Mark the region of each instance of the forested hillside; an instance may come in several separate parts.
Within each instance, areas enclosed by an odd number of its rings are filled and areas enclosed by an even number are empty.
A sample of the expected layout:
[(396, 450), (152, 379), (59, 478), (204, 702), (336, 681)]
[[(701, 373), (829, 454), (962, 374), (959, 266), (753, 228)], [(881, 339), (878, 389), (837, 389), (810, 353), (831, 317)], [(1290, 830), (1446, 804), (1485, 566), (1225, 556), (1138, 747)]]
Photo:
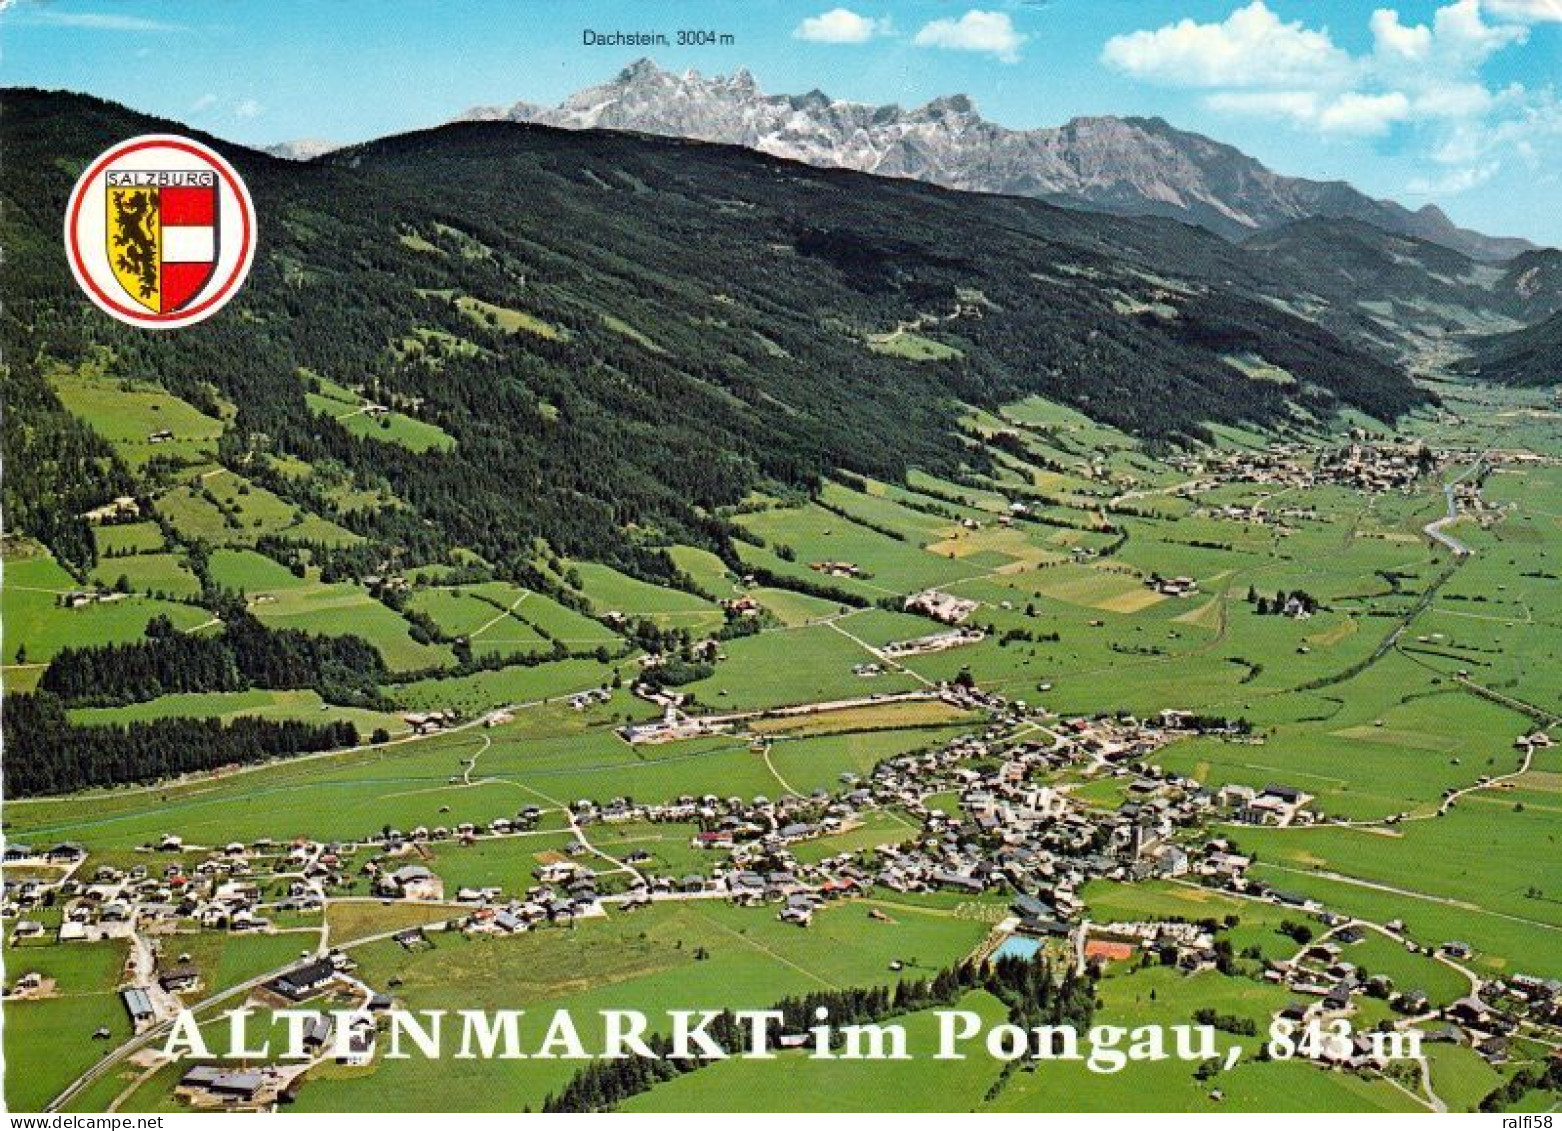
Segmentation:
[[(277, 492), (297, 491), (269, 470), (277, 453), (388, 484), (409, 507), (337, 509), (329, 516), (378, 545), (424, 554), (462, 545), (501, 567), (532, 561), (542, 538), (558, 551), (656, 570), (641, 548), (667, 535), (720, 548), (726, 533), (710, 513), (764, 479), (807, 486), (833, 467), (896, 478), (913, 465), (940, 470), (973, 458), (951, 428), (956, 401), (986, 405), (1039, 391), (1147, 438), (1197, 436), (1204, 421), (1278, 422), (1347, 405), (1389, 420), (1423, 398), (1402, 373), (1312, 323), (1249, 297), (1256, 268), (1216, 238), (1170, 222), (1119, 220), (791, 164), (736, 149), (622, 135), (566, 133), (515, 124), (471, 123), (395, 138), (301, 165), (218, 144), (247, 177), (258, 208), (262, 249), (244, 294), (221, 318), (176, 334), (148, 334), (103, 319), (76, 293), (58, 246), (58, 218), (75, 176), (91, 156), (121, 136), (173, 127), (79, 95), (12, 92), (3, 128), (12, 168), (5, 190), (7, 404), (35, 406), (6, 420), (6, 511), (79, 568), (91, 550), (66, 515), (130, 489), (128, 471), (57, 410), (42, 373), (49, 364), (105, 356), (110, 374), (156, 382), (226, 424), (221, 456)], [(310, 401), (322, 381), (355, 387), (444, 434), (451, 442), (417, 450), (342, 426)], [(1260, 358), (1292, 380), (1254, 380), (1235, 358)], [(152, 460), (136, 486), (154, 488), (167, 467)], [(1182, 263), (1200, 263), (1204, 278), (1179, 276)]]

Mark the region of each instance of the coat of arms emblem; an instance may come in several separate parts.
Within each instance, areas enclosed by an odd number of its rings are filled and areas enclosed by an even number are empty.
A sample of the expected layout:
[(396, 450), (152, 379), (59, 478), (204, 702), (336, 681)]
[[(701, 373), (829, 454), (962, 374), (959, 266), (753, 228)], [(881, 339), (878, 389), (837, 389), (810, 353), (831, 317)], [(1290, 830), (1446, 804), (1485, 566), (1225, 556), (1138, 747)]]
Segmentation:
[(187, 325), (209, 316), (234, 296), (248, 271), (255, 249), (254, 209), (241, 178), (219, 154), (189, 139), (158, 135), (128, 140), (102, 154), (79, 179), (66, 214), (66, 240), (73, 271), (86, 294), (99, 308), (130, 324), (159, 327)]
[(125, 293), (155, 314), (173, 314), (185, 308), (198, 295), (214, 273), (218, 258), (219, 237), (217, 221), (220, 204), (216, 173), (210, 170), (110, 171), (105, 199), (108, 211), (105, 235), (113, 270)]

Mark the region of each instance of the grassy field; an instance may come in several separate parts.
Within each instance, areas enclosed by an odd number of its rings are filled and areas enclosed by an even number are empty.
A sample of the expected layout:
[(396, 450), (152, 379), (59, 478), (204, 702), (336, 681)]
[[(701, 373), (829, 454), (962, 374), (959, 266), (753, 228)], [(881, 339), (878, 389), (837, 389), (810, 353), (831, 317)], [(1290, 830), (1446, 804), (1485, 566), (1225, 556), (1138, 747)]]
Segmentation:
[(541, 593), (530, 592), (523, 601), (513, 607), (512, 616), (529, 625), (549, 639), (562, 642), (574, 652), (604, 646), (615, 649), (623, 640), (609, 628), (598, 621)]
[(202, 608), (166, 600), (133, 595), (117, 595), (76, 607), (61, 605), (63, 596), (80, 588), (73, 578), (42, 549), (17, 543), (8, 545), (0, 590), (0, 624), (4, 624), (1, 648), (7, 689), (26, 690), (42, 675), (42, 666), (61, 649), (141, 639), (148, 622), (158, 615), (166, 615), (177, 627), (188, 630), (211, 619)]
[(72, 721), (85, 724), (125, 723), (140, 720), (177, 717), (214, 718), (226, 721), (243, 716), (276, 719), (294, 719), (313, 723), (325, 718), (345, 720), (354, 723), (365, 741), (376, 728), (384, 728), (393, 734), (407, 731), (406, 722), (394, 714), (325, 703), (315, 691), (252, 689), (240, 692), (172, 694), (120, 708), (87, 708), (71, 710)]
[(1503, 1082), (1503, 1076), (1472, 1049), (1448, 1044), (1428, 1043), (1424, 1046), (1434, 1089), (1452, 1112), (1477, 1111), (1480, 1101)]
[(1448, 966), (1424, 955), (1410, 953), (1403, 945), (1376, 933), (1370, 933), (1362, 941), (1346, 947), (1342, 958), (1355, 964), (1370, 975), (1383, 975), (1392, 978), (1396, 989), (1403, 991), (1418, 989), (1426, 993), (1434, 1006), (1446, 1006), (1469, 992), (1469, 984), (1462, 974)]
[(448, 707), (467, 714), (474, 714), (496, 706), (560, 697), (609, 684), (620, 667), (583, 659), (572, 659), (527, 666), (519, 665), (479, 672), (466, 676), (436, 677), (396, 685), (388, 690), (395, 701), (410, 709), (423, 710)]
[(223, 423), (149, 382), (134, 380), (118, 375), (107, 362), (89, 362), (76, 369), (57, 367), (48, 373), (49, 382), (67, 410), (83, 420), (113, 446), (116, 453), (132, 468), (141, 468), (155, 456), (196, 464), (214, 459)]
[(243, 984), (297, 960), (303, 951), (313, 954), (320, 937), (318, 930), (296, 930), (267, 934), (238, 934), (204, 931), (171, 934), (160, 938), (160, 961), (167, 966), (178, 965), (186, 961), (201, 971), (201, 988), (185, 998), (204, 998), (222, 990)]
[(166, 548), (166, 542), (159, 527), (154, 522), (139, 521), (97, 526), (93, 529), (94, 544), (100, 556), (127, 554), (156, 553)]
[(1260, 870), (1278, 887), (1316, 895), (1330, 905), (1382, 921), (1401, 917), (1413, 938), (1430, 946), (1458, 938), (1477, 948), (1476, 965), (1489, 970), (1529, 970), (1549, 977), (1562, 973), (1562, 912), (1552, 893), (1559, 891), (1558, 854), (1535, 850), (1556, 843), (1559, 833), (1557, 814), (1505, 799), (1500, 808), (1467, 802), (1444, 817), (1404, 823), (1390, 832), (1370, 829), (1252, 830), (1239, 835), (1237, 842), (1260, 857)]
[(900, 845), (916, 838), (919, 830), (915, 824), (898, 814), (890, 811), (877, 811), (868, 814), (856, 825), (837, 834), (818, 838), (798, 844), (793, 851), (799, 861), (810, 863), (844, 852), (872, 853), (877, 847)]
[[(1400, 919), (1416, 944), (1470, 943), (1474, 973), (1562, 975), (1562, 753), (1544, 751), (1521, 776), (1513, 739), (1562, 706), (1555, 675), (1562, 634), (1554, 561), (1562, 546), (1562, 468), (1513, 463), (1487, 475), (1485, 525), (1466, 519), (1456, 530), (1476, 551), (1460, 563), (1427, 545), (1420, 528), (1442, 512), (1437, 481), (1371, 496), (1339, 485), (1300, 489), (1231, 480), (1215, 484), (1068, 409), (1037, 400), (968, 414), (971, 435), (1006, 434), (979, 471), (911, 472), (902, 484), (838, 474), (811, 493), (774, 486), (721, 514), (763, 544), (735, 542), (743, 566), (773, 573), (753, 588), (715, 553), (685, 545), (665, 547), (687, 590), (539, 550), (537, 564), (567, 589), (562, 602), (501, 579), (459, 548), (393, 567), (413, 580), (409, 608), (438, 626), (436, 643), (414, 640), (413, 623), (352, 581), (323, 582), (317, 564), (290, 570), (250, 548), (263, 534), (347, 544), (356, 536), (215, 462), (216, 417), (97, 369), (54, 374), (60, 393), (138, 467), (152, 449), (189, 460), (154, 505), (178, 537), (145, 520), (93, 532), (102, 557), (89, 580), (132, 593), (70, 609), (59, 597), (84, 586), (34, 545), (7, 543), (1, 608), (7, 690), (29, 689), (61, 647), (138, 638), (158, 613), (190, 632), (215, 628), (197, 596), (187, 538), (208, 542), (212, 581), (243, 594), (262, 623), (365, 637), (398, 675), (381, 689), (398, 710), (341, 709), (304, 690), (167, 696), (126, 708), (72, 711), (83, 725), (169, 717), (342, 719), (395, 736), (385, 744), (139, 789), (6, 803), (7, 839), (86, 844), (92, 865), (148, 863), (147, 845), (170, 833), (185, 838), (187, 868), (228, 840), (361, 839), (391, 828), (486, 823), (540, 805), (542, 822), (525, 835), (431, 842), (417, 857), (455, 889), (494, 886), (520, 896), (575, 838), (562, 813), (579, 799), (775, 798), (851, 789), (885, 760), (1007, 724), (936, 701), (884, 702), (877, 698), (960, 678), (1065, 716), (1183, 708), (1250, 722), (1246, 739), (1180, 738), (1148, 760), (1205, 786), (1289, 784), (1312, 794), (1315, 826), (1235, 826), (1221, 812), (1173, 834), (1190, 845), (1223, 836), (1254, 857), (1253, 878), (1378, 925)], [(667, 902), (501, 939), (432, 931), (433, 949), (410, 952), (386, 940), (353, 947), (364, 979), (412, 1008), (645, 1009), (764, 1006), (784, 995), (925, 974), (971, 952), (1008, 908), (1005, 893), (969, 899), (880, 893), (825, 907), (807, 931), (722, 901)], [(1400, 1111), (1426, 1106), (1385, 1079), (1256, 1059), (1258, 1038), (1242, 1037), (1243, 1060), (1207, 1079), (1175, 1061), (1103, 1076), (1071, 1062), (1004, 1074), (989, 1060), (845, 1066), (798, 1056), (706, 1068), (636, 1097), (633, 1110), (865, 1110), (886, 1104), (930, 1110)], [(1210, 918), (1237, 955), (1235, 977), (1117, 963), (1099, 984), (1099, 1022), (1184, 1024), (1206, 1006), (1266, 1025), (1291, 992), (1262, 979), (1263, 964), (1296, 956), (1287, 921), (1325, 930), (1322, 915), (1174, 881), (1095, 882), (1081, 889), (1092, 922)], [(7, 1054), (43, 1070), (12, 1075), (12, 1103), (39, 1105), (103, 1050), (87, 1038), (100, 1021), (122, 1036), (115, 948), (41, 946), (9, 951), (7, 967), (58, 960), (70, 998), (6, 1006)], [(568, 1062), (381, 1061), (370, 1070), (316, 1069), (298, 1099), (301, 1110), (534, 1109), (575, 1070)], [(726, 622), (718, 602), (745, 592), (765, 609), (760, 633), (720, 640), (713, 674), (682, 687), (690, 712), (743, 715), (796, 704), (862, 699), (852, 709), (737, 721), (724, 734), (632, 747), (616, 731), (661, 711), (628, 690), (642, 669), (614, 627), (643, 618), (702, 637)], [(181, 930), (162, 944), (189, 954), (219, 988), (239, 984), (329, 940), (344, 945), (462, 913), (456, 908), (370, 899), (361, 875), (326, 915), (283, 917), (286, 933), (251, 938)], [(709, 874), (727, 855), (694, 846), (698, 825), (637, 821), (583, 825), (605, 890), (622, 891), (631, 875)], [(1445, 412), (1420, 414), (1403, 428), (1483, 451), (1505, 420), (1504, 443), (1556, 455), (1555, 421), (1522, 394), (1450, 390)], [(880, 648), (942, 627), (899, 610), (902, 596), (931, 586), (971, 598), (984, 640), (862, 676)], [(1470, 990), (1460, 969), (1370, 930), (1341, 957), (1444, 1004)], [(410, 415), (370, 416), (364, 393), (317, 379), (308, 403), (352, 431), (431, 452), (443, 443)], [(802, 864), (925, 836), (905, 809), (869, 807), (841, 832), (790, 846)], [(1473, 1107), (1503, 1076), (1468, 1049), (1433, 1046), (1432, 1085), (1454, 1111)], [(393, 486), (298, 460), (287, 481), (332, 491), (333, 506), (400, 506)], [(1032, 775), (1099, 814), (1119, 808), (1133, 779), (1075, 767)], [(534, 316), (443, 293), (477, 324), (511, 334), (557, 334)], [(457, 636), (479, 657), (607, 653), (453, 675)], [(451, 709), (469, 725), (414, 739), (397, 711)], [(1319, 603), (1309, 618), (1260, 614), (1256, 600), (1301, 588)], [(498, 254), (455, 231), (417, 234), (428, 254)], [(125, 1110), (169, 1108), (172, 1072), (141, 1084)], [(933, 363), (945, 346), (904, 333), (877, 345)], [(1165, 597), (1146, 582), (1152, 574), (1196, 578), (1195, 596)], [(77, 1102), (100, 1109), (131, 1082), (116, 1073)], [(1265, 445), (1264, 437), (1229, 427), (1215, 432), (1222, 451)], [(961, 791), (942, 780), (927, 805), (958, 816)], [(828, 586), (870, 604), (858, 609), (786, 586)], [(1439, 812), (1447, 795), (1489, 776), (1502, 779)], [(602, 686), (609, 700), (576, 710), (561, 699)], [(608, 329), (655, 350), (627, 313)], [(1291, 508), (1280, 524), (1224, 508)], [(1390, 1016), (1375, 999), (1358, 1007), (1363, 1024)], [(978, 994), (966, 1004), (995, 1019), (998, 1004)], [(920, 1049), (933, 1020), (906, 1019)], [(504, 704), (514, 718), (483, 726), (484, 713)], [(1274, 378), (1263, 359), (1240, 358), (1248, 372)], [(268, 899), (287, 888), (262, 865)], [(810, 568), (851, 562), (855, 578)], [(162, 419), (175, 437), (149, 443)]]
[(813, 626), (731, 640), (722, 645), (728, 659), (719, 665), (714, 675), (681, 688), (717, 711), (772, 708), (785, 705), (856, 698), (871, 694), (916, 690), (920, 684), (909, 677), (892, 671), (868, 680), (853, 673), (854, 666), (877, 661), (875, 656), (861, 645), (829, 627)]
[[(1134, 1063), (1117, 1076), (1089, 1072), (1082, 1062), (1054, 1061), (1035, 1071), (1016, 1073), (990, 1109), (1006, 1111), (1338, 1111), (1405, 1111), (1426, 1109), (1387, 1082), (1327, 1071), (1299, 1061), (1260, 1062), (1254, 1058), (1262, 1038), (1221, 1035), (1222, 1045), (1241, 1044), (1245, 1057), (1236, 1067), (1202, 1083), (1194, 1077), (1195, 1065), (1173, 1060)], [(1218, 1013), (1251, 1019), (1265, 1034), (1272, 1012), (1286, 1004), (1286, 991), (1242, 978), (1227, 978), (1211, 971), (1188, 977), (1166, 968), (1156, 967), (1113, 975), (1099, 985), (1103, 1007), (1095, 1023), (1128, 1026), (1190, 1024), (1197, 1008), (1214, 1008)]]
[(901, 331), (869, 335), (867, 340), (868, 348), (873, 352), (915, 361), (944, 361), (962, 356), (961, 350), (923, 335)]
[(686, 574), (704, 591), (719, 597), (725, 597), (732, 593), (737, 579), (719, 557), (707, 550), (684, 546), (673, 546), (668, 552), (675, 565)]
[(531, 595), (523, 593), (497, 603), (461, 589), (430, 588), (416, 593), (409, 603), (409, 607), (430, 617), (449, 638), (467, 638), (474, 654), (534, 655), (551, 651), (551, 642), (517, 614), (519, 607)]
[(797, 737), (824, 734), (941, 726), (963, 721), (974, 727), (980, 723), (981, 715), (939, 700), (913, 700), (878, 703), (814, 715), (795, 715), (754, 720), (749, 729), (759, 734)]
[(155, 501), (156, 512), (178, 529), (184, 539), (198, 539), (217, 546), (250, 546), (263, 537), (346, 546), (361, 541), (361, 537), (307, 510), (295, 506), (269, 490), (220, 466), (165, 491)]
[(787, 589), (763, 587), (751, 591), (750, 595), (767, 611), (788, 627), (796, 627), (823, 620), (840, 614), (849, 608), (823, 599)]
[(767, 753), (769, 764), (789, 791), (806, 794), (820, 788), (836, 790), (841, 788), (841, 775), (846, 772), (865, 777), (879, 761), (915, 750), (933, 747), (969, 730), (958, 725), (890, 730), (850, 731), (804, 737), (784, 736), (777, 738)]
[(579, 591), (597, 616), (615, 613), (631, 619), (645, 618), (665, 626), (683, 628), (693, 632), (709, 631), (719, 626), (723, 619), (720, 609), (713, 603), (696, 595), (651, 584), (628, 576), (607, 566), (589, 562), (571, 562), (570, 567), (580, 578)]
[(460, 908), (415, 902), (397, 902), (387, 904), (379, 900), (365, 899), (351, 902), (335, 900), (326, 911), (325, 919), (331, 943), (338, 946), (414, 927), (428, 926), (463, 917), (466, 913)]
[[(675, 1001), (678, 1008), (760, 1008), (784, 995), (829, 986), (889, 982), (892, 959), (934, 968), (965, 953), (987, 930), (984, 924), (949, 914), (948, 904), (897, 911), (895, 923), (865, 922), (861, 907), (844, 905), (821, 912), (813, 928), (804, 932), (771, 918), (718, 904), (662, 905), (630, 915), (583, 921), (570, 931), (542, 931), (507, 939), (475, 939), (438, 935), (434, 949), (412, 954), (385, 942), (360, 949), (361, 974), (378, 985), (398, 976), (397, 996), (411, 1008), (437, 1008), (458, 996), (472, 1008), (524, 1008), (534, 1017), (566, 1005), (580, 1019), (600, 1008), (644, 1008), (655, 1014)], [(574, 1072), (569, 1061), (519, 1060), (496, 1076), (480, 1062), (412, 1060), (379, 1062), (372, 1072), (312, 1081), (299, 1096), (299, 1110), (356, 1110), (369, 1101), (398, 1110), (427, 1110), (447, 1102), (453, 1086), (481, 1110), (518, 1110), (529, 1103), (534, 1108)]]
[[(127, 950), (126, 944), (117, 942), (14, 949), (7, 951), (6, 972), (8, 980), (31, 970), (56, 981), (52, 995), (39, 1000), (6, 1002), (4, 1044), (6, 1062), (13, 1067), (5, 1077), (5, 1104), (11, 1111), (39, 1111), (74, 1078), (130, 1035), (130, 1020), (116, 991)], [(112, 1034), (108, 1040), (95, 1040), (92, 1034), (102, 1026)], [(25, 1072), (14, 1066), (27, 1065)]]
[(458, 309), (478, 324), (495, 327), (509, 334), (524, 332), (551, 340), (568, 340), (569, 332), (528, 313), (497, 305), (469, 296), (462, 295), (453, 300)]
[(436, 425), (396, 411), (390, 411), (377, 415), (364, 411), (355, 411), (334, 418), (348, 433), (368, 439), (397, 444), (414, 452), (445, 451), (455, 447), (455, 439)]
[[(308, 407), (317, 415), (331, 418), (354, 436), (396, 444), (418, 453), (449, 450), (455, 446), (455, 439), (436, 425), (399, 411), (386, 409), (345, 386), (310, 373), (306, 377), (311, 390), (304, 396)], [(426, 350), (426, 341), (417, 338), (419, 352)]]
[[(853, 564), (866, 575), (859, 583), (875, 594), (909, 593), (991, 571), (971, 561), (953, 560), (920, 550), (915, 543), (904, 542), (814, 504), (758, 510), (738, 516), (739, 524), (773, 548), (786, 547), (794, 554), (797, 565), (805, 569), (812, 563), (841, 562)], [(815, 571), (811, 575), (832, 585), (843, 579), (823, 578)]]
[(547, 822), (554, 827), (517, 836), (483, 840), (468, 844), (449, 842), (433, 845), (428, 850), (427, 863), (445, 882), (447, 898), (463, 887), (498, 887), (509, 897), (518, 897), (537, 882), (533, 870), (543, 862), (543, 857), (560, 855), (571, 838), (560, 818)]
[[(787, 789), (745, 740), (719, 736), (652, 748), (632, 748), (611, 733), (611, 705), (583, 713), (561, 706), (522, 711), (511, 724), (286, 763), (244, 773), (218, 775), (153, 791), (105, 793), (88, 807), (71, 799), (12, 802), (7, 811), (7, 834), (20, 840), (75, 839), (97, 853), (125, 850), (175, 832), (192, 845), (212, 845), (267, 836), (283, 841), (297, 835), (344, 839), (371, 836), (386, 824), (404, 829), (512, 816), (527, 803), (556, 808), (579, 797), (608, 797), (624, 794), (651, 801), (707, 793), (776, 796)], [(864, 773), (878, 759), (935, 742), (952, 733), (907, 729), (778, 741), (770, 760), (794, 790), (837, 785), (842, 772)], [(477, 758), (470, 784), (465, 784), (466, 759)]]
[(177, 598), (188, 598), (198, 595), (201, 585), (183, 557), (172, 553), (142, 553), (101, 559), (90, 576), (92, 581), (101, 586), (123, 592)]
[(300, 579), (279, 565), (254, 553), (214, 554), (211, 572), (220, 584), (246, 592), (253, 615), (267, 626), (303, 628), (325, 635), (360, 635), (379, 651), (392, 671), (412, 671), (453, 665), (455, 659), (447, 646), (417, 642), (412, 636), (409, 622), (353, 582), (323, 583), (314, 575)]

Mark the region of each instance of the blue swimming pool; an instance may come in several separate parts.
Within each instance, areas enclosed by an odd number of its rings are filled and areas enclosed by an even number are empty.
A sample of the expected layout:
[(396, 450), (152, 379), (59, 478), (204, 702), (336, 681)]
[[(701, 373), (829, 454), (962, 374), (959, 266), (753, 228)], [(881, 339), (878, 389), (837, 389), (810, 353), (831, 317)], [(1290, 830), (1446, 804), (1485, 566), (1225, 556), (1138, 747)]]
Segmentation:
[(993, 959), (1010, 958), (1034, 959), (1042, 948), (1042, 942), (1036, 939), (1017, 936), (1011, 936), (1002, 943), (994, 953)]

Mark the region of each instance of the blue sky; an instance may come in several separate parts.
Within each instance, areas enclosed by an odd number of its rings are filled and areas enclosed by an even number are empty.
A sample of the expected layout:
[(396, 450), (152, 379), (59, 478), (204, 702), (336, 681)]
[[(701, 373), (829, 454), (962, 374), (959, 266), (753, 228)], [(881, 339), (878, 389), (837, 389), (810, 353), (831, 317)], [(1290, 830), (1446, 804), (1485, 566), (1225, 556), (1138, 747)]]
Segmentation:
[[(603, 81), (643, 53), (666, 67), (716, 73), (747, 66), (767, 92), (799, 92), (816, 87), (842, 99), (913, 104), (950, 92), (971, 94), (987, 118), (1014, 127), (1053, 125), (1080, 114), (1155, 115), (1238, 146), (1282, 173), (1342, 180), (1413, 206), (1435, 200), (1460, 224), (1562, 244), (1562, 0), (1367, 0), (974, 0), (678, 0), (333, 0), (208, 1), (0, 0), (0, 64), (6, 84), (87, 91), (251, 145), (308, 137), (348, 142), (438, 123), (475, 104), (558, 101), (577, 88)], [(733, 46), (645, 48), (583, 46), (582, 29), (661, 31), (704, 29), (734, 35)]]

